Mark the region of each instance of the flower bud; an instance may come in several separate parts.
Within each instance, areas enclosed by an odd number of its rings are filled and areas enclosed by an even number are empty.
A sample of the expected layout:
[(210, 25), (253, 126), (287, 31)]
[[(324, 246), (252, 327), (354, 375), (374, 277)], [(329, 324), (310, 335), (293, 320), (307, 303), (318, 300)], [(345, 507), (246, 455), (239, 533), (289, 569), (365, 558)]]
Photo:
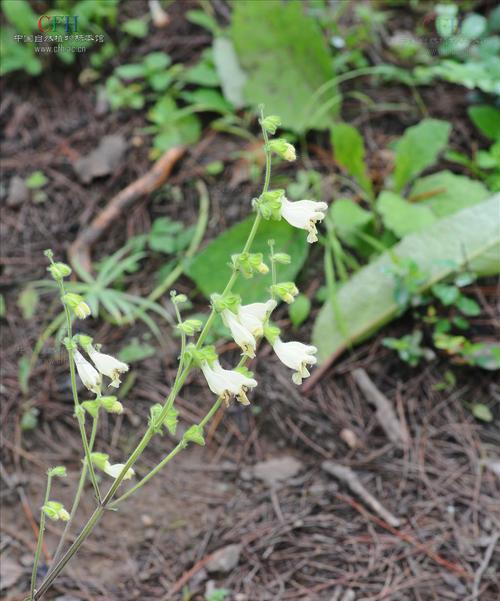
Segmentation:
[(211, 295), (211, 299), (213, 308), (219, 313), (227, 309), (232, 311), (236, 311), (241, 302), (241, 297), (237, 294), (230, 293), (223, 295), (215, 294)]
[(102, 407), (106, 412), (114, 414), (119, 414), (123, 413), (124, 408), (121, 402), (119, 402), (115, 396), (109, 396), (105, 397), (102, 397), (99, 399)]
[(72, 272), (71, 268), (67, 264), (60, 262), (52, 263), (47, 269), (51, 274), (54, 280), (61, 281), (65, 277), (69, 276)]
[(272, 294), (277, 296), (290, 305), (294, 300), (294, 298), (299, 292), (296, 286), (293, 282), (283, 282), (272, 286), (271, 289)]
[(52, 468), (50, 468), (47, 472), (49, 476), (54, 477), (65, 477), (67, 476), (67, 472), (65, 467), (63, 466), (56, 466)]
[(269, 133), (273, 135), (275, 134), (277, 129), (281, 124), (281, 120), (279, 116), (274, 115), (270, 115), (262, 120), (261, 123), (262, 127)]
[(71, 309), (77, 318), (84, 319), (90, 315), (91, 313), (90, 307), (86, 304), (82, 296), (74, 293), (66, 293), (62, 298), (63, 303)]
[(184, 294), (178, 294), (174, 291), (172, 291), (171, 294), (171, 299), (173, 303), (178, 304), (184, 303), (188, 300), (186, 295)]
[(294, 146), (281, 137), (275, 140), (271, 140), (268, 144), (269, 149), (285, 160), (288, 161), (294, 161), (296, 158), (296, 154)]
[(195, 319), (189, 319), (177, 324), (177, 328), (186, 334), (186, 335), (191, 336), (202, 329), (203, 324), (201, 320)]
[(185, 443), (192, 442), (201, 446), (205, 446), (205, 441), (203, 433), (203, 428), (198, 425), (193, 425), (184, 433), (183, 440)]
[(262, 194), (255, 202), (258, 209), (263, 218), (267, 220), (272, 219), (277, 220), (281, 220), (281, 203), (284, 196), (284, 189), (279, 189), (277, 190), (269, 191)]
[(43, 505), (42, 509), (46, 516), (50, 519), (54, 521), (62, 520), (63, 521), (68, 521), (71, 517), (62, 504), (62, 503), (54, 501), (49, 501)]
[(275, 263), (284, 264), (290, 264), (291, 262), (291, 257), (289, 254), (285, 253), (274, 253), (271, 258)]

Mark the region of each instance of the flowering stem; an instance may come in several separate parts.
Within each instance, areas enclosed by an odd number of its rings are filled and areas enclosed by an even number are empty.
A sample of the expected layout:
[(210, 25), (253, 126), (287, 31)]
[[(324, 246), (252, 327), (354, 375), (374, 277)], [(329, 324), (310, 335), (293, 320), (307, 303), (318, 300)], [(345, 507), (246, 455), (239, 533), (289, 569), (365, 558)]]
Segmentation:
[[(86, 460), (97, 500), (100, 502), (101, 498), (100, 492), (95, 473), (91, 459), (91, 455), (84, 424), (84, 412), (80, 405), (78, 397), (74, 356), (73, 349), (67, 348), (68, 353), (70, 370), (71, 385), (75, 411), (79, 427)], [(72, 320), (69, 307), (63, 302), (66, 317), (67, 327), (67, 333), (69, 341), (72, 342)], [(64, 283), (62, 279), (58, 281), (61, 293), (61, 298), (63, 298), (65, 293)]]
[[(87, 461), (84, 460), (77, 489), (70, 513), (70, 517), (66, 524), (53, 557), (53, 564), (56, 563), (60, 555), (65, 539), (70, 528), (79, 505), (87, 474)], [(98, 414), (93, 419), (93, 423), (89, 443), (89, 450), (92, 452), (97, 431), (98, 419)]]
[[(39, 561), (42, 549), (45, 526), (45, 513), (42, 505), (40, 516), (40, 520), (38, 536), (31, 579), (30, 594), (30, 599), (33, 601), (34, 599), (36, 581)], [(43, 505), (47, 504), (49, 500), (51, 485), (52, 475), (49, 471), (47, 478), (47, 483), (45, 496)]]

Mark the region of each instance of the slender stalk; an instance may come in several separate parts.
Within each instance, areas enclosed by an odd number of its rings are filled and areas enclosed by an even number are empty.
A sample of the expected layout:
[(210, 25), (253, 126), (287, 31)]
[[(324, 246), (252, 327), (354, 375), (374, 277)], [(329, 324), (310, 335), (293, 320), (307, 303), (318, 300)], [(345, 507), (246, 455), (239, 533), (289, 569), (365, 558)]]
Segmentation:
[[(53, 557), (52, 563), (55, 564), (59, 557), (65, 540), (77, 511), (86, 479), (88, 467), (87, 465), (87, 461), (84, 461), (82, 466), (80, 478), (73, 503), (70, 513), (70, 517), (66, 524)], [(92, 452), (97, 431), (98, 419), (98, 413), (94, 418), (89, 443), (89, 450)]]
[[(42, 506), (40, 514), (40, 520), (38, 536), (32, 572), (30, 590), (30, 599), (33, 600), (34, 598), (38, 566), (42, 549), (45, 526), (45, 521), (46, 517)], [(48, 472), (46, 489), (43, 506), (49, 501), (51, 487), (52, 475)]]

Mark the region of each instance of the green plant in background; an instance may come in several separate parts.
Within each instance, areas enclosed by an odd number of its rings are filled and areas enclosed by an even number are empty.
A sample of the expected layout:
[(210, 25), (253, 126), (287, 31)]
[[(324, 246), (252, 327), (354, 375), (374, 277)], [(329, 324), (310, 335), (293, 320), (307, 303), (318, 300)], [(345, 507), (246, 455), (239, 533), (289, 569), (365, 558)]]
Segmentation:
[(413, 367), (417, 366), (422, 359), (429, 361), (435, 357), (435, 353), (430, 349), (422, 346), (421, 344), (423, 336), (422, 332), (417, 330), (411, 334), (398, 338), (387, 337), (383, 339), (383, 344), (388, 348), (396, 350), (401, 360)]
[(477, 105), (469, 107), (468, 112), (470, 118), (481, 133), (493, 143), (488, 150), (477, 150), (470, 159), (465, 153), (450, 150), (445, 155), (448, 160), (453, 161), (464, 166), (477, 178), (483, 180), (488, 187), (493, 191), (500, 191), (500, 110), (495, 107), (487, 105)]

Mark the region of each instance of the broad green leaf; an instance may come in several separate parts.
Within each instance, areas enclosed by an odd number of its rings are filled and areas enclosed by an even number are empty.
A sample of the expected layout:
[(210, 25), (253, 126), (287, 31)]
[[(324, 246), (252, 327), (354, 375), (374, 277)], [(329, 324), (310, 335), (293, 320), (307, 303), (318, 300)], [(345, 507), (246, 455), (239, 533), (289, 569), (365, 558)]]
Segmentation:
[(389, 191), (383, 191), (379, 196), (377, 200), (377, 209), (381, 216), (385, 226), (393, 232), (400, 238), (410, 233), (416, 232), (435, 222), (437, 218), (429, 208), (410, 203), (397, 194)]
[(424, 119), (418, 124), (407, 129), (397, 144), (395, 160), (394, 185), (398, 192), (409, 182), (417, 176), (425, 169), (434, 164), (440, 152), (447, 146), (451, 126), (448, 122), (432, 119)]
[(121, 30), (131, 36), (139, 38), (143, 38), (147, 35), (148, 31), (148, 25), (144, 20), (140, 19), (131, 19), (124, 22), (121, 26)]
[(334, 155), (337, 162), (346, 169), (349, 174), (356, 179), (361, 187), (370, 195), (372, 194), (372, 184), (367, 175), (367, 169), (364, 161), (365, 157), (365, 150), (363, 138), (356, 128), (347, 123), (335, 123), (331, 129), (331, 139), (334, 150)]
[(442, 171), (432, 175), (418, 179), (414, 184), (409, 195), (409, 200), (414, 200), (417, 205), (427, 207), (438, 217), (448, 216), (464, 208), (480, 202), (489, 197), (490, 193), (482, 183), (463, 176), (454, 174), (449, 171)]
[[(324, 129), (328, 127), (335, 111), (327, 108), (319, 114), (315, 92), (334, 77), (331, 57), (318, 22), (306, 14), (304, 4), (296, 0), (284, 3), (279, 0), (268, 0), (261, 2), (250, 0), (240, 0), (234, 4), (231, 35), (239, 60), (248, 77), (244, 90), (245, 99), (255, 105), (264, 104), (266, 113), (280, 115), (283, 126), (300, 133), (310, 128)], [(331, 85), (328, 89), (328, 100), (336, 96), (336, 87)]]
[[(193, 258), (187, 267), (187, 275), (194, 280), (201, 292), (207, 296), (215, 292), (221, 292), (225, 287), (231, 273), (228, 265), (231, 255), (241, 252), (254, 221), (254, 216), (250, 217), (226, 230)], [(308, 254), (308, 248), (305, 232), (292, 227), (284, 221), (263, 221), (260, 226), (250, 252), (262, 252), (266, 258), (269, 253), (268, 239), (275, 239), (275, 251), (288, 253), (291, 257), (291, 264), (278, 266), (278, 281), (293, 281), (300, 270)], [(247, 280), (241, 275), (233, 288), (234, 292), (241, 294), (244, 302), (265, 301), (269, 296), (268, 290), (272, 282), (271, 274), (263, 275), (257, 275)]]
[(21, 310), (24, 319), (31, 319), (34, 315), (36, 311), (38, 305), (39, 299), (39, 295), (36, 289), (32, 286), (28, 286), (20, 293), (18, 300), (18, 305)]
[(14, 25), (18, 34), (30, 34), (36, 29), (39, 16), (33, 11), (28, 0), (8, 0), (2, 2), (2, 11), (9, 22)]
[(247, 78), (240, 66), (238, 60), (232, 41), (225, 37), (216, 37), (213, 43), (213, 58), (221, 84), (222, 89), (225, 99), (231, 103), (236, 108), (244, 107), (245, 103), (243, 92), (243, 88), (246, 82)]
[(311, 302), (307, 296), (303, 294), (299, 294), (295, 299), (288, 309), (291, 322), (296, 327), (300, 326), (308, 317), (310, 313), (311, 306)]
[(119, 66), (115, 70), (115, 74), (123, 79), (128, 80), (144, 77), (146, 70), (144, 64), (127, 64)]
[(469, 106), (468, 113), (470, 118), (476, 126), (484, 135), (492, 140), (500, 139), (500, 109), (493, 106), (485, 105)]
[(151, 72), (155, 71), (159, 71), (167, 68), (171, 63), (171, 58), (167, 53), (163, 52), (152, 52), (144, 57), (143, 64), (146, 69)]
[[(390, 255), (414, 260), (421, 271), (429, 275), (422, 287), (423, 291), (455, 271), (455, 264), (463, 266), (465, 259), (471, 262), (500, 244), (500, 195), (496, 195), (479, 204), (462, 210), (454, 215), (441, 219), (420, 232), (406, 236), (401, 242), (359, 271), (338, 290), (337, 301), (343, 324), (348, 333), (345, 337), (337, 322), (332, 306), (328, 302), (323, 306), (315, 322), (313, 332), (313, 342), (318, 348), (319, 360), (324, 361), (334, 354), (343, 351), (350, 345), (368, 337), (397, 315), (398, 307), (394, 299), (395, 282), (383, 274), (383, 270), (391, 269), (393, 263)], [(497, 255), (496, 271), (500, 272), (500, 261)]]
[(373, 215), (368, 211), (362, 208), (352, 200), (341, 198), (331, 204), (329, 211), (335, 230), (340, 239), (351, 246), (355, 247), (360, 241), (358, 234), (364, 230), (366, 226), (373, 221)]

